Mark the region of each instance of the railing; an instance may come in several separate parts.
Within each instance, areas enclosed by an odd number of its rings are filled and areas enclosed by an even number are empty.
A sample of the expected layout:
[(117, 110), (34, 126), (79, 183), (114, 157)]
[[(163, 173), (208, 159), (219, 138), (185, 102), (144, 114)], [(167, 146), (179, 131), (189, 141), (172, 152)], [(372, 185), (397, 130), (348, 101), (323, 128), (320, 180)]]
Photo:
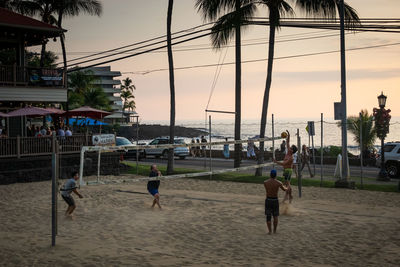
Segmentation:
[(64, 87), (64, 74), (62, 69), (36, 68), (26, 67), (22, 66), (18, 66), (15, 64), (13, 65), (0, 65), (0, 86), (10, 85), (15, 86), (22, 86), (45, 87)]
[[(6, 158), (30, 156), (49, 155), (52, 153), (52, 136), (47, 136), (45, 137), (22, 137), (0, 138), (0, 158)], [(84, 146), (92, 145), (92, 139), (90, 135), (74, 135), (67, 137), (56, 137), (57, 140), (60, 147), (60, 153), (65, 154), (76, 153), (80, 153), (81, 147)]]

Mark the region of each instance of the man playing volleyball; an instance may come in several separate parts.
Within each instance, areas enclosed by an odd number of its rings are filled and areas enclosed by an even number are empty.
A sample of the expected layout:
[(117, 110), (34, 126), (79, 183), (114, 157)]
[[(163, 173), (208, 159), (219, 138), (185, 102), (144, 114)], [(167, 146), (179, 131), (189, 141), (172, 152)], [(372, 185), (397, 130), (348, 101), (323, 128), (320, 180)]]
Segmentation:
[[(147, 189), (149, 192), (154, 198), (152, 206), (153, 209), (156, 203), (161, 210), (160, 201), (160, 195), (158, 191), (159, 186), (160, 184), (160, 180), (149, 180), (147, 184)], [(158, 170), (156, 165), (154, 164), (152, 165), (151, 165), (149, 177), (156, 177), (161, 176), (161, 172)]]
[(83, 198), (83, 197), (76, 189), (76, 182), (79, 178), (79, 173), (75, 170), (72, 174), (72, 178), (68, 179), (66, 183), (64, 185), (61, 190), (61, 195), (64, 200), (68, 205), (68, 207), (65, 213), (66, 216), (70, 216), (72, 217), (73, 212), (76, 207), (75, 202), (71, 194), (73, 192), (81, 198)]
[(290, 204), (292, 200), (293, 199), (291, 190), (290, 181), (293, 170), (292, 168), (293, 164), (293, 154), (297, 152), (297, 147), (294, 145), (290, 146), (290, 134), (288, 130), (286, 130), (287, 134), (287, 139), (286, 144), (287, 148), (287, 152), (283, 160), (284, 161), (279, 162), (274, 159), (273, 158), (274, 163), (275, 163), (282, 166), (284, 170), (283, 174), (284, 178), (284, 184), (287, 188), (287, 190), (283, 201), (285, 202), (288, 198)]
[(278, 191), (280, 187), (283, 191), (287, 191), (287, 189), (280, 181), (276, 180), (277, 173), (275, 169), (272, 169), (270, 173), (270, 177), (268, 180), (264, 181), (264, 185), (266, 192), (265, 209), (266, 221), (269, 233), (270, 235), (271, 233), (271, 214), (274, 218), (274, 233), (276, 233), (278, 222), (279, 210)]

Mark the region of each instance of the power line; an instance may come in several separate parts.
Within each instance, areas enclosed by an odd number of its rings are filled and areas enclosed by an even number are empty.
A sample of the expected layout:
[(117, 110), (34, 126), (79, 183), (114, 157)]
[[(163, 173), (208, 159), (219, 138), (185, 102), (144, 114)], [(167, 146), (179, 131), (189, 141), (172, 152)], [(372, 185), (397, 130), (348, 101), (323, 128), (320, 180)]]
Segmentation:
[[(309, 53), (294, 55), (289, 56), (275, 57), (274, 60), (286, 59), (304, 57), (309, 56), (313, 56), (326, 54), (337, 53), (341, 51), (339, 50), (331, 50), (333, 51), (328, 51)], [(400, 41), (396, 43), (370, 46), (354, 48), (349, 48), (345, 50), (347, 51), (352, 51), (368, 49), (383, 47), (391, 46), (400, 45)], [(206, 64), (204, 65), (198, 65), (174, 68), (174, 70), (181, 70), (197, 68), (211, 67), (218, 66), (218, 64)], [(162, 68), (164, 69), (159, 69), (143, 71), (127, 72), (122, 72), (125, 74), (129, 73), (136, 74), (143, 74), (143, 75), (154, 72), (164, 71), (169, 70), (166, 68)], [(266, 61), (269, 59), (265, 58), (262, 58), (264, 59), (247, 60), (243, 61), (240, 62), (243, 63), (250, 63)], [(234, 62), (230, 62), (226, 63), (221, 64), (223, 65), (232, 65), (236, 63)]]

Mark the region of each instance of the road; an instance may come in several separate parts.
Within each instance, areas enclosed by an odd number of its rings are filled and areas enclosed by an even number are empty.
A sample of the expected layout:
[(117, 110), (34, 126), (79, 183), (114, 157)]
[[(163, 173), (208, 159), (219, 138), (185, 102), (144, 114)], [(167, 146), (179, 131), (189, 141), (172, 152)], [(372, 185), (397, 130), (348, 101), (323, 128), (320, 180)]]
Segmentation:
[[(210, 170), (210, 159), (188, 157), (183, 160), (175, 158), (175, 168), (184, 168), (208, 171)], [(363, 167), (363, 173), (364, 183), (383, 184), (397, 184), (399, 180), (397, 179), (393, 179), (389, 182), (376, 181), (379, 171), (379, 169), (375, 167)], [(213, 170), (226, 169), (233, 168), (233, 160), (229, 159), (213, 158), (211, 164)], [(323, 165), (323, 180), (337, 180), (334, 177), (335, 165)], [(162, 158), (157, 158), (147, 157), (149, 158), (139, 160), (139, 164), (156, 164), (160, 166), (167, 166), (167, 160)], [(350, 166), (350, 177), (359, 177), (354, 179), (359, 181), (361, 174), (360, 166)], [(316, 173), (313, 179), (321, 179), (321, 165), (315, 165)], [(243, 160), (241, 166), (241, 167), (255, 165), (257, 161), (251, 160)], [(306, 167), (302, 170), (302, 178), (311, 178)], [(282, 173), (282, 167), (275, 165), (278, 172)], [(254, 170), (246, 170), (242, 173), (254, 173)], [(266, 175), (265, 171), (272, 168), (272, 162), (270, 167), (264, 168), (264, 175)], [(313, 172), (313, 166), (311, 163), (311, 169)], [(136, 162), (132, 160), (128, 160), (131, 162)]]

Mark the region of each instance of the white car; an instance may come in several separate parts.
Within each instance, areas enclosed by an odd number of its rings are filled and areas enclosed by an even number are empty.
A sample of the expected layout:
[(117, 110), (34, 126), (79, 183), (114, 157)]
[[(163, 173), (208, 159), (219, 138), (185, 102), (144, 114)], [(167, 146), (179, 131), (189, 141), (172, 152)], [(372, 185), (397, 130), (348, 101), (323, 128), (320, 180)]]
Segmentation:
[[(385, 167), (387, 171), (390, 178), (394, 178), (399, 177), (400, 161), (400, 142), (389, 142), (384, 144), (384, 155)], [(381, 159), (380, 154), (379, 155), (376, 162), (378, 167), (380, 167), (381, 163)]]
[[(168, 148), (146, 148), (144, 152), (144, 157), (151, 155), (151, 156), (167, 158), (168, 156)], [(174, 155), (180, 158), (181, 159), (185, 159), (186, 156), (189, 156), (189, 148), (187, 147), (178, 147), (174, 148)], [(151, 141), (148, 145), (156, 145), (169, 144), (169, 138), (167, 137), (160, 137)], [(183, 138), (175, 138), (174, 141), (175, 144), (183, 144), (185, 143)]]

